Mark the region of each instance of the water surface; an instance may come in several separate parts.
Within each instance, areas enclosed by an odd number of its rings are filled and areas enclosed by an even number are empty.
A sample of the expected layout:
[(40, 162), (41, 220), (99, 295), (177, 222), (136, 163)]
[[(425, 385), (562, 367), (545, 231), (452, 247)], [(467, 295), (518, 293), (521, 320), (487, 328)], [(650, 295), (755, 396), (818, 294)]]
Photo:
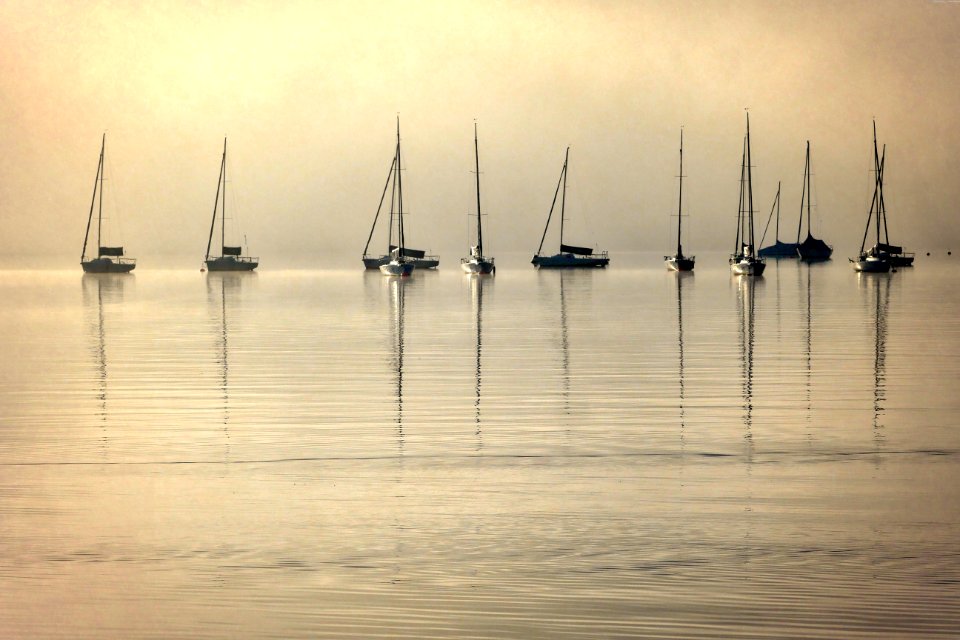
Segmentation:
[(776, 261), (754, 282), (730, 277), (722, 256), (702, 256), (694, 274), (668, 274), (654, 256), (622, 256), (606, 271), (550, 272), (507, 263), (494, 278), (467, 277), (448, 267), (400, 281), (358, 269), (221, 274), (143, 269), (129, 276), (86, 276), (76, 271), (0, 271), (0, 549), (0, 636), (20, 638), (675, 637), (953, 637), (960, 626), (960, 305), (955, 263), (931, 258), (894, 274), (857, 276), (840, 260), (818, 266)]

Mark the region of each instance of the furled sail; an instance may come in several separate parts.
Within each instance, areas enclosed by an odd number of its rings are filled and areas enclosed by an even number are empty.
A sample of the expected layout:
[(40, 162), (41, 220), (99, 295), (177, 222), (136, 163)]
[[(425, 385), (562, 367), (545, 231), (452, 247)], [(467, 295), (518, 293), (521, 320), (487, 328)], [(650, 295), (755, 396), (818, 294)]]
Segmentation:
[(113, 247), (99, 246), (99, 256), (109, 256), (122, 257), (124, 254), (123, 247)]
[(222, 246), (222, 255), (227, 256), (227, 255), (234, 256), (242, 256), (242, 248), (239, 246)]
[(577, 255), (593, 255), (593, 249), (591, 248), (574, 246), (570, 245), (562, 244), (561, 243), (560, 248), (561, 253), (569, 253)]

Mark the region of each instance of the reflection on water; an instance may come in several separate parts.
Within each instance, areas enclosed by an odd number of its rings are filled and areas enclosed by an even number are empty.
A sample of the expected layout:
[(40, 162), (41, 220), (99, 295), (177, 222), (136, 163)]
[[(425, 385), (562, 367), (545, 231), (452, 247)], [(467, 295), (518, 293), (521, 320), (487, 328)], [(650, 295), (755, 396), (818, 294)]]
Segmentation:
[(867, 306), (872, 312), (872, 318), (875, 329), (873, 376), (874, 380), (873, 391), (873, 429), (876, 451), (879, 452), (882, 448), (884, 440), (884, 427), (881, 419), (884, 412), (886, 365), (886, 343), (888, 306), (891, 280), (894, 276), (888, 274), (858, 274), (858, 282), (867, 302)]
[(475, 414), (477, 445), (478, 452), (482, 447), (481, 406), (482, 374), (482, 330), (483, 308), (483, 288), (490, 279), (483, 277), (470, 277), (471, 295), (473, 308), (476, 340), (476, 359)]
[(580, 272), (499, 269), (496, 281), (442, 272), (391, 280), (356, 272), (265, 272), (255, 275), (144, 271), (133, 279), (60, 273), (0, 273), (0, 351), (7, 365), (0, 372), (0, 638), (701, 637), (914, 638), (950, 636), (960, 624), (960, 431), (960, 304), (943, 294), (959, 284), (951, 264), (924, 263), (922, 270), (854, 277), (844, 265), (771, 264), (766, 279), (731, 279), (723, 257), (699, 263), (695, 276), (636, 267)]
[(404, 445), (403, 417), (404, 333), (404, 299), (407, 280), (403, 278), (391, 278), (387, 281), (390, 289), (392, 332), (392, 349), (393, 357), (392, 366), (396, 374), (396, 412), (397, 442), (401, 453)]
[(753, 419), (753, 395), (755, 324), (755, 288), (762, 286), (763, 279), (739, 277), (737, 281), (740, 343), (741, 347), (742, 379), (742, 386), (745, 434), (744, 438), (750, 447), (752, 453), (753, 437), (752, 429)]

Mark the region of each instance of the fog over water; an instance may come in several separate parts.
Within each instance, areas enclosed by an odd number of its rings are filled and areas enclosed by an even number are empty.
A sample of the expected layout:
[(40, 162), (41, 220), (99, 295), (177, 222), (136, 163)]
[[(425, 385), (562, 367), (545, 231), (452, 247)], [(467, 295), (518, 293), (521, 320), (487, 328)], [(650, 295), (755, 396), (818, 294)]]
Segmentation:
[(405, 161), (404, 179), (411, 243), (450, 256), (462, 253), (473, 199), (472, 126), (478, 121), (488, 249), (531, 253), (536, 247), (567, 145), (571, 146), (568, 205), (571, 240), (616, 251), (669, 248), (670, 215), (676, 203), (677, 146), (681, 125), (685, 131), (685, 196), (690, 250), (725, 250), (732, 244), (745, 107), (751, 114), (756, 209), (765, 220), (779, 180), (783, 180), (783, 229), (791, 236), (799, 210), (805, 140), (811, 140), (816, 231), (845, 256), (858, 247), (872, 187), (871, 120), (876, 118), (881, 145), (887, 144), (885, 191), (893, 239), (917, 251), (955, 249), (960, 229), (956, 220), (960, 99), (960, 4), (942, 2), (678, 2), (164, 3), (160, 4), (35, 2), (12, 1), (0, 6), (0, 250), (7, 265), (67, 266), (78, 259), (102, 133), (107, 132), (107, 205), (109, 237), (148, 265), (196, 265), (205, 245), (224, 135), (230, 137), (229, 188), (239, 231), (265, 265), (352, 266), (363, 246), (393, 152), (395, 117), (400, 113)]

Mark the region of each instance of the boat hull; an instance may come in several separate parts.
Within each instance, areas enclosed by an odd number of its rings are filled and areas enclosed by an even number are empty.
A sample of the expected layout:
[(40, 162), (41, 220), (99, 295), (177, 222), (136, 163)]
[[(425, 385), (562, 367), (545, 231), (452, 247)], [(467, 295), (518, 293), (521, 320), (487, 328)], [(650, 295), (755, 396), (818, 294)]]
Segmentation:
[(102, 257), (80, 263), (85, 273), (127, 273), (131, 271), (135, 268), (136, 264), (135, 260), (129, 259), (122, 259), (115, 261), (106, 257)]
[(854, 270), (858, 272), (867, 273), (884, 273), (889, 272), (891, 265), (888, 260), (876, 258), (862, 258), (856, 259), (850, 258), (849, 260)]
[(762, 276), (765, 269), (766, 264), (759, 260), (749, 259), (748, 258), (736, 260), (731, 258), (731, 270), (734, 275), (755, 276)]
[(799, 245), (796, 243), (786, 243), (778, 241), (773, 245), (762, 248), (758, 251), (758, 255), (763, 258), (797, 258), (797, 249)]
[(562, 253), (551, 256), (534, 256), (530, 263), (539, 268), (604, 268), (608, 266), (609, 260), (606, 253), (581, 256), (567, 253)]
[(242, 257), (236, 258), (232, 256), (225, 256), (204, 261), (208, 271), (251, 271), (257, 268), (259, 262), (255, 259)]
[(688, 257), (666, 256), (664, 258), (667, 269), (674, 271), (693, 271), (695, 264), (695, 257)]
[[(414, 266), (411, 268), (424, 269), (436, 269), (439, 265), (439, 258), (432, 256), (422, 258), (407, 258), (409, 264)], [(378, 269), (382, 266), (388, 264), (391, 260), (389, 254), (375, 258), (371, 257), (363, 257), (363, 261), (365, 269), (372, 270)]]
[(461, 268), (465, 273), (469, 274), (486, 275), (495, 273), (495, 265), (493, 260), (487, 260), (483, 259), (479, 260), (475, 259), (461, 260)]
[(911, 254), (901, 254), (899, 255), (891, 255), (889, 258), (890, 265), (894, 267), (904, 267), (913, 266), (914, 256)]
[(412, 262), (397, 263), (393, 261), (379, 266), (379, 270), (385, 275), (403, 277), (408, 276), (412, 273), (414, 266)]
[(797, 246), (796, 251), (797, 255), (802, 261), (809, 262), (823, 261), (830, 260), (833, 249), (821, 240), (809, 236), (806, 240)]

